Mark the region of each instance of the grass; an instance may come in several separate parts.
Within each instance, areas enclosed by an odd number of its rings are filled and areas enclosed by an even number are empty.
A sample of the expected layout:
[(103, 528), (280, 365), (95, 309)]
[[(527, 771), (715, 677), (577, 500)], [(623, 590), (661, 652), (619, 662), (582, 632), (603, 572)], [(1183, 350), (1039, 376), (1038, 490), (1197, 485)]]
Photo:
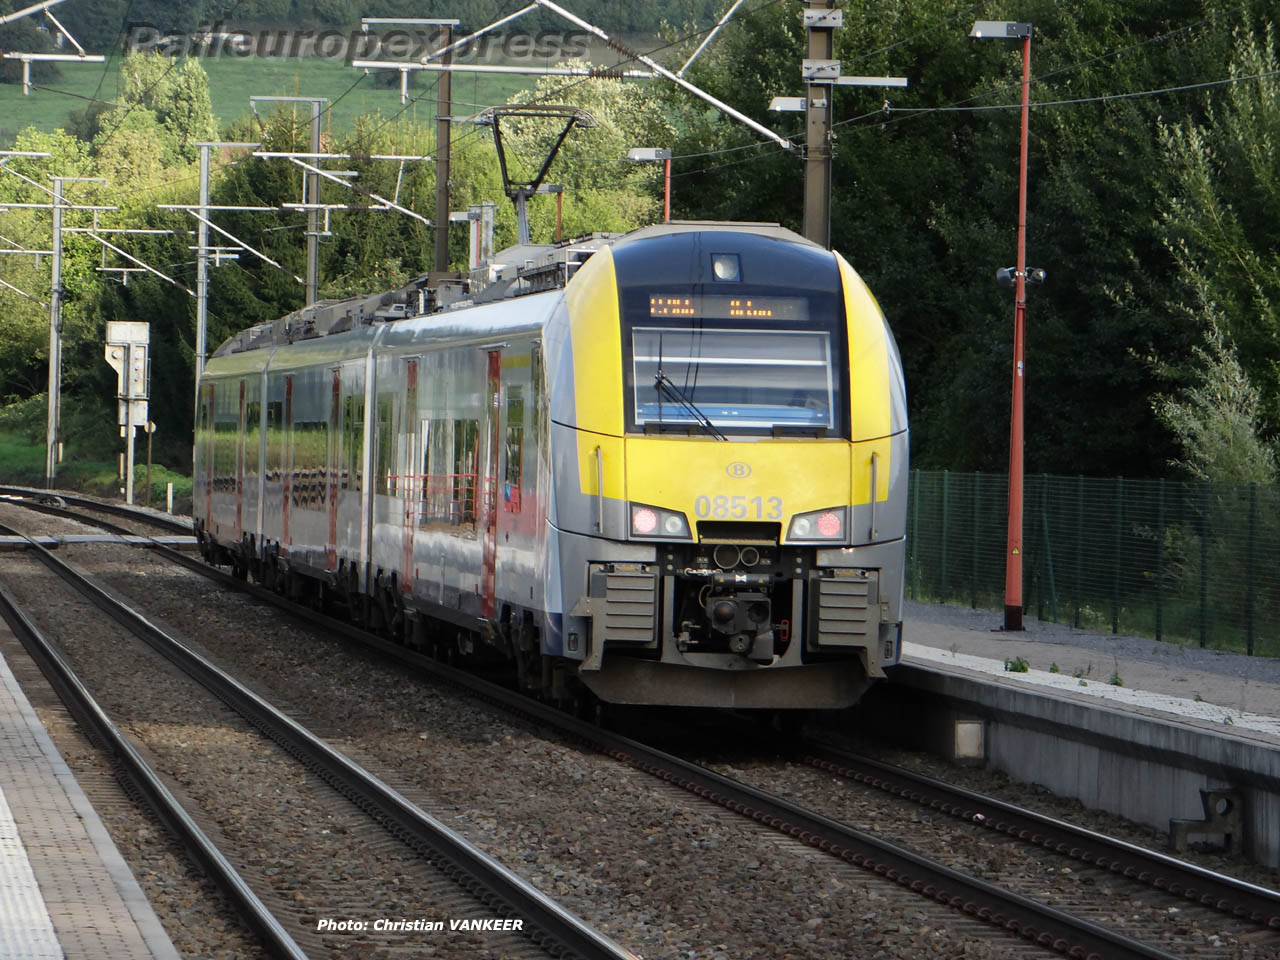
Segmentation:
[[(43, 487), (45, 478), (45, 446), (19, 434), (0, 432), (0, 481), (17, 485)], [(119, 478), (117, 462), (80, 459), (73, 457), (59, 465), (56, 486), (60, 489), (71, 490), (108, 498), (122, 499), (123, 481)], [(154, 462), (151, 471), (151, 506), (164, 509), (167, 483), (174, 483), (175, 513), (190, 514), (192, 495), (192, 478)], [(136, 452), (141, 458), (135, 464), (134, 503), (140, 505), (146, 503), (145, 475), (145, 439), (137, 445)]]
[[(360, 114), (378, 112), (389, 117), (401, 111), (398, 72), (387, 71), (382, 83), (394, 78), (394, 86), (378, 86), (377, 70), (365, 76), (340, 61), (315, 58), (201, 58), (201, 64), (208, 74), (214, 114), (222, 125), (250, 112), (250, 95), (326, 96), (332, 105), (324, 120), (329, 129), (346, 130)], [(109, 102), (118, 95), (119, 59), (115, 55), (104, 64), (61, 64), (62, 77), (23, 97), (21, 84), (0, 84), (0, 143), (11, 144), (17, 133), (31, 125), (44, 132), (67, 127), (69, 115), (83, 111), (95, 97)], [(532, 87), (535, 78), (520, 76), (487, 76), (457, 74), (453, 81), (454, 116), (469, 116), (485, 105), (505, 102), (513, 93)], [(403, 117), (425, 123), (435, 117), (435, 102), (425, 95), (435, 77), (411, 76), (410, 97), (424, 97), (404, 109)], [(360, 85), (346, 93), (361, 77)]]

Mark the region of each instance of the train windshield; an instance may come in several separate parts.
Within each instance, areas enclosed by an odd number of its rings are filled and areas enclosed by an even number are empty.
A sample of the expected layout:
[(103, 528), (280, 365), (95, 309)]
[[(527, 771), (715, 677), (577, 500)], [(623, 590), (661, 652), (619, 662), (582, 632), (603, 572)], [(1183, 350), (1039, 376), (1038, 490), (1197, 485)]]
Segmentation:
[(841, 434), (844, 419), (841, 413), (843, 332), (835, 321), (843, 319), (833, 299), (822, 296), (721, 296), (648, 292), (630, 303), (625, 335), (628, 356), (629, 410), (633, 427), (647, 432), (703, 430), (707, 432)]

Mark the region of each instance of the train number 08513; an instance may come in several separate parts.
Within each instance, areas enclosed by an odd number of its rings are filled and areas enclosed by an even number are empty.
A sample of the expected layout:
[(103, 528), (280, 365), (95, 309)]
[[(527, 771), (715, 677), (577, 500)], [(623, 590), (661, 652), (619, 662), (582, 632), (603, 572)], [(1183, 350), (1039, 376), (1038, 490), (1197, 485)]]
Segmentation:
[(744, 495), (699, 495), (695, 501), (695, 514), (700, 519), (781, 520), (783, 513), (783, 500), (778, 497), (748, 497)]

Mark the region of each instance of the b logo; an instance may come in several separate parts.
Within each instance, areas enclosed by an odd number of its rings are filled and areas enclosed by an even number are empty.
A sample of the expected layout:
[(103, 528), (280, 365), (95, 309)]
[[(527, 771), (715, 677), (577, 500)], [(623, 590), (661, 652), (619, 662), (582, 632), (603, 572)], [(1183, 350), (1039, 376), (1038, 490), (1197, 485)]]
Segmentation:
[(745, 478), (751, 475), (752, 470), (749, 464), (740, 461), (736, 461), (729, 464), (726, 468), (726, 473), (731, 477), (739, 479)]

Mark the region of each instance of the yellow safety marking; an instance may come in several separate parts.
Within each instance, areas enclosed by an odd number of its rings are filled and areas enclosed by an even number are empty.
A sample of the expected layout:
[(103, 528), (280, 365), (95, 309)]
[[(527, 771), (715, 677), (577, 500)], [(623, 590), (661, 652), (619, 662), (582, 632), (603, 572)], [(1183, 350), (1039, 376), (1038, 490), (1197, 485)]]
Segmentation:
[[(685, 512), (690, 523), (703, 519), (775, 520), (786, 523), (793, 514), (850, 503), (850, 444), (841, 440), (816, 440), (812, 438), (763, 439), (752, 443), (723, 442), (694, 436), (686, 437), (633, 437), (626, 440), (626, 490), (629, 500)], [(717, 497), (724, 497), (725, 516), (718, 515)], [(703, 506), (700, 517), (698, 499), (710, 498)], [(751, 471), (742, 477), (744, 463)], [(869, 488), (869, 473), (863, 487)]]
[[(589, 258), (565, 288), (573, 356), (576, 424), (579, 429), (616, 436), (623, 433), (622, 351), (617, 282), (611, 251), (606, 247)], [(592, 464), (592, 490), (595, 483)]]
[[(882, 314), (863, 281), (842, 256), (836, 254), (843, 282), (849, 346), (851, 437), (854, 441), (869, 440), (888, 436), (892, 430), (889, 366), (890, 358)], [(880, 467), (888, 471), (887, 452), (882, 458)]]

